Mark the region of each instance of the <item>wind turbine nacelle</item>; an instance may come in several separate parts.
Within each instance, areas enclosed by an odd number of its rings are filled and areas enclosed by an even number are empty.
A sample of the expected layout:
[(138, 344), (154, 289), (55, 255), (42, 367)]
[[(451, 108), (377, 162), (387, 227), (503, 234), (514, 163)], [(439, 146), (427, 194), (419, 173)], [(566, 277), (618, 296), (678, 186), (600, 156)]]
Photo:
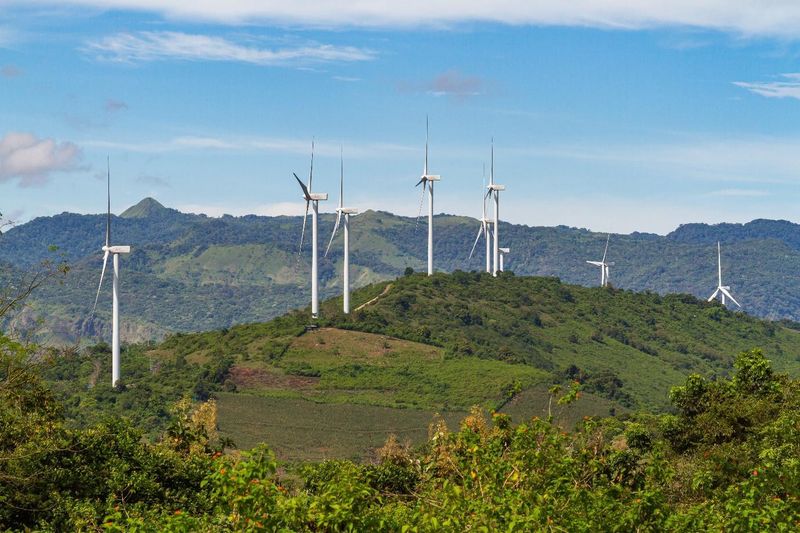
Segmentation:
[(131, 246), (107, 246), (109, 247), (104, 246), (101, 250), (114, 254), (127, 254), (131, 252)]
[(312, 201), (324, 201), (328, 200), (328, 193), (311, 193), (308, 198)]
[(509, 254), (510, 252), (510, 248), (498, 248), (498, 251), (505, 254)]
[(439, 181), (441, 180), (441, 176), (439, 175), (426, 175), (422, 177), (428, 181)]
[(354, 215), (358, 214), (358, 209), (354, 208), (338, 208), (337, 211), (343, 214)]
[(506, 189), (507, 188), (503, 185), (495, 184), (491, 184), (486, 187), (490, 190), (497, 191), (505, 191)]

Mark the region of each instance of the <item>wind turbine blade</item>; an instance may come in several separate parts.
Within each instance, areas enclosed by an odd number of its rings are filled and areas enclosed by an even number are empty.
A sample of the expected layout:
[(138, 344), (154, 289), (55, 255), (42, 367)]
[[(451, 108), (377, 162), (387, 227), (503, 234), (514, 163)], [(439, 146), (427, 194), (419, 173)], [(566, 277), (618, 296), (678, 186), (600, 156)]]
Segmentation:
[(90, 315), (90, 321), (92, 320), (95, 314), (96, 309), (98, 302), (101, 289), (107, 265), (107, 261), (109, 256), (109, 252), (105, 251), (103, 260), (103, 264), (100, 281), (99, 283), (95, 301)]
[(721, 265), (721, 252), (720, 243), (718, 240), (718, 286), (722, 286)]
[(723, 287), (721, 287), (717, 290), (719, 290), (729, 298), (739, 307), (741, 307), (741, 306), (735, 299), (727, 289)]
[(106, 247), (110, 246), (111, 236), (111, 223), (110, 200), (110, 158), (111, 157), (107, 156), (107, 218), (105, 242)]
[(710, 302), (715, 299), (718, 294), (719, 294), (720, 290), (718, 287), (714, 292), (707, 300), (709, 302)]
[(306, 209), (305, 214), (303, 219), (303, 223), (301, 235), (301, 239), (299, 249), (299, 254), (302, 250), (302, 248), (304, 241), (304, 237), (308, 215), (308, 212), (310, 204), (310, 200), (307, 199), (306, 204)]
[(426, 113), (426, 133), (425, 154), (424, 171), (423, 173), (426, 177), (428, 174), (428, 155), (429, 133), (429, 119)]
[[(486, 197), (487, 196), (483, 195), (482, 216), (482, 221), (486, 221)], [(482, 191), (486, 190), (486, 181), (485, 162), (483, 165), (483, 182)]]
[(310, 192), (313, 188), (312, 186), (313, 178), (313, 174), (314, 154), (315, 141), (312, 137), (311, 156), (310, 171), (309, 176), (308, 189)]
[[(343, 206), (343, 149), (340, 145), (340, 185), (339, 206), (340, 210)], [(338, 225), (338, 218), (337, 223)]]
[[(415, 232), (416, 232), (422, 212), (424, 201), (425, 194), (427, 186), (427, 182), (425, 182), (424, 187), (423, 185), (422, 191), (419, 207), (418, 215), (416, 219), (415, 226)], [(426, 180), (422, 179), (421, 182)]]
[(493, 167), (494, 169), (493, 162), (494, 161), (493, 154), (493, 136), (491, 139), (491, 149), (490, 170), (490, 184), (494, 185), (494, 178)]
[(424, 183), (427, 182), (427, 177), (423, 176), (417, 183), (415, 186), (416, 187), (420, 186), (419, 185)]
[(482, 224), (473, 245), (472, 249), (469, 255), (469, 256), (470, 261), (473, 256), (474, 252), (482, 234), (485, 232), (485, 228), (483, 222)]
[(604, 264), (606, 259), (608, 247), (610, 239), (610, 234), (608, 234), (605, 248), (604, 253), (602, 260), (602, 261)]
[(327, 257), (330, 249), (339, 227), (342, 214), (340, 210), (337, 214), (336, 222), (329, 242), (325, 252), (324, 257)]
[(309, 190), (305, 184), (299, 178), (296, 173), (293, 173), (293, 175), (301, 187), (301, 188), (306, 199), (308, 202), (310, 199), (310, 194)]

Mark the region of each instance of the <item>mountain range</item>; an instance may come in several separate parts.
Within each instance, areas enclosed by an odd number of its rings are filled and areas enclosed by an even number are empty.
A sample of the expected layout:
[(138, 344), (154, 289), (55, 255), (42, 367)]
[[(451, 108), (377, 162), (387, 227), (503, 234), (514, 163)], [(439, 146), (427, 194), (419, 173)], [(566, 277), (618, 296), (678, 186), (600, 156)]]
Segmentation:
[[(148, 197), (112, 219), (112, 244), (131, 244), (133, 251), (121, 260), (122, 338), (127, 342), (158, 339), (171, 332), (202, 331), (267, 320), (308, 304), (309, 296), (310, 245), (298, 253), (302, 217), (210, 216), (181, 213)], [(716, 286), (716, 241), (721, 241), (724, 280), (747, 313), (769, 319), (800, 320), (800, 281), (795, 273), (800, 270), (800, 225), (785, 221), (755, 220), (746, 224), (685, 224), (666, 236), (647, 233), (611, 234), (608, 259), (615, 262), (610, 278), (613, 287), (664, 294), (687, 293), (705, 299)], [(106, 215), (63, 214), (39, 218), (12, 228), (0, 237), (0, 263), (7, 278), (54, 257), (65, 257), (72, 269), (61, 284), (52, 283), (39, 290), (24, 310), (7, 319), (6, 327), (21, 332), (35, 331), (38, 339), (58, 343), (110, 335), (110, 282), (104, 286), (96, 319), (88, 321), (100, 274)], [(601, 258), (607, 235), (570, 227), (538, 227), (501, 223), (502, 245), (512, 248), (505, 267), (517, 274), (556, 277), (567, 283), (590, 286), (599, 284), (600, 270), (584, 262)], [(351, 260), (355, 287), (396, 278), (408, 268), (424, 270), (426, 253), (425, 221), (380, 211), (368, 211), (354, 218), (351, 227)], [(444, 272), (481, 270), (485, 264), (480, 244), (472, 261), (467, 259), (480, 224), (476, 219), (442, 214), (435, 216), (435, 268)], [(321, 296), (330, 297), (340, 293), (341, 237), (337, 237), (329, 255), (320, 262)], [(320, 247), (325, 246), (335, 219), (331, 213), (320, 216)]]

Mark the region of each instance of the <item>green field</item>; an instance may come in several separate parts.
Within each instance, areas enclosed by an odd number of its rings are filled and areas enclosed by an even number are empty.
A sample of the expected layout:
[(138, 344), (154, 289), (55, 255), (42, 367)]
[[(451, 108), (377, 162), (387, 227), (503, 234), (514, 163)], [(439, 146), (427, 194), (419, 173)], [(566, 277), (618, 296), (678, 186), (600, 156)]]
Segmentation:
[[(246, 394), (221, 393), (218, 400), (219, 425), (221, 434), (231, 437), (239, 449), (248, 449), (264, 441), (284, 460), (319, 460), (335, 458), (348, 458), (358, 460), (373, 458), (375, 449), (383, 445), (389, 435), (394, 434), (402, 441), (407, 440), (416, 445), (427, 440), (429, 426), (436, 414), (431, 411), (348, 404), (321, 404), (301, 399), (259, 397)], [(456, 428), (466, 412), (444, 412), (442, 417), (450, 427)]]

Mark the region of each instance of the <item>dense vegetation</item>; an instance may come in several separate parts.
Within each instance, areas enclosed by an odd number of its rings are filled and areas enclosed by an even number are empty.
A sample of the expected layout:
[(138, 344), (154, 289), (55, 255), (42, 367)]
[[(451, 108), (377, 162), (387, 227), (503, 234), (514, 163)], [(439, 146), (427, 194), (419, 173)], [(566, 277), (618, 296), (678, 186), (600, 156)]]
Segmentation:
[[(340, 297), (323, 302), (320, 332), (305, 333), (308, 311), (294, 312), (270, 323), (238, 326), (220, 331), (170, 336), (159, 348), (160, 355), (202, 358), (214, 353), (234, 356), (238, 365), (270, 374), (315, 378), (314, 385), (291, 394), (321, 401), (336, 401), (336, 390), (348, 392), (344, 401), (432, 409), (468, 409), (473, 403), (496, 409), (503, 404), (499, 391), (518, 384), (519, 391), (543, 382), (581, 381), (585, 389), (629, 407), (666, 408), (669, 387), (693, 371), (707, 376), (728, 373), (733, 367), (731, 354), (760, 345), (771, 351), (779, 370), (800, 374), (800, 332), (684, 295), (667, 295), (567, 285), (551, 278), (522, 277), (508, 274), (496, 279), (484, 274), (458, 273), (429, 277), (417, 274), (364, 288), (353, 293), (354, 310), (366, 302), (373, 302), (347, 316), (342, 314)], [(264, 395), (287, 394), (284, 389), (254, 388), (243, 390)], [(349, 336), (330, 329), (366, 332), (380, 337)], [(460, 381), (469, 394), (458, 393)], [(493, 393), (481, 395), (487, 384)], [(400, 339), (417, 344), (401, 344)]]
[[(208, 530), (251, 531), (291, 530), (298, 531), (416, 531), (647, 530), (672, 531), (723, 530), (796, 530), (800, 525), (800, 383), (774, 371), (758, 349), (738, 355), (732, 379), (708, 380), (695, 374), (670, 392), (674, 415), (639, 415), (628, 419), (587, 419), (571, 434), (537, 417), (517, 426), (501, 413), (488, 417), (476, 409), (452, 432), (441, 422), (432, 425), (427, 443), (412, 449), (390, 438), (373, 464), (337, 460), (282, 469), (264, 445), (243, 454), (220, 454), (214, 428), (214, 403), (200, 404), (195, 410), (180, 402), (163, 437), (150, 443), (125, 420), (108, 420), (83, 429), (71, 429), (64, 421), (62, 409), (31, 364), (26, 348), (2, 337), (0, 353), (0, 526), (12, 529), (33, 528), (49, 530), (102, 529), (114, 531)], [(579, 392), (574, 388), (561, 398), (561, 403), (572, 401)]]
[[(180, 213), (147, 198), (113, 220), (115, 242), (133, 245), (133, 253), (122, 260), (123, 338), (129, 341), (161, 339), (169, 332), (215, 329), (243, 323), (267, 320), (308, 303), (309, 247), (297, 255), (301, 220), (297, 217), (224, 216), (218, 219)], [(800, 232), (795, 224), (783, 221), (756, 220), (748, 224), (687, 225), (666, 236), (638, 233), (612, 236), (609, 259), (617, 263), (610, 274), (613, 285), (632, 290), (650, 290), (659, 293), (688, 293), (707, 298), (716, 284), (716, 239), (722, 240), (725, 280), (748, 313), (774, 319), (800, 319), (800, 283), (794, 274), (800, 267)], [(97, 283), (105, 216), (64, 214), (40, 218), (7, 231), (0, 243), (0, 261), (23, 270), (48, 257), (48, 245), (57, 245), (74, 269), (62, 288), (41, 290), (32, 306), (12, 321), (17, 331), (37, 331), (42, 341), (65, 342), (109, 337), (109, 306), (102, 305), (94, 322), (87, 322)], [(600, 258), (606, 236), (570, 227), (538, 228), (503, 223), (504, 243), (513, 249), (506, 264), (519, 275), (556, 276), (569, 283), (592, 286), (598, 283), (598, 272), (584, 260)], [(426, 253), (422, 227), (414, 219), (370, 211), (358, 216), (352, 227), (353, 281), (360, 286), (397, 277), (407, 267), (422, 269)], [(445, 271), (481, 269), (484, 261), (480, 254), (466, 261), (478, 224), (472, 218), (437, 215), (436, 268)], [(341, 247), (336, 244), (320, 264), (323, 297), (340, 293)], [(332, 215), (321, 216), (321, 234), (326, 235), (334, 221)], [(39, 318), (44, 318), (47, 328), (36, 328)], [(104, 293), (103, 303), (110, 297), (110, 285)]]

